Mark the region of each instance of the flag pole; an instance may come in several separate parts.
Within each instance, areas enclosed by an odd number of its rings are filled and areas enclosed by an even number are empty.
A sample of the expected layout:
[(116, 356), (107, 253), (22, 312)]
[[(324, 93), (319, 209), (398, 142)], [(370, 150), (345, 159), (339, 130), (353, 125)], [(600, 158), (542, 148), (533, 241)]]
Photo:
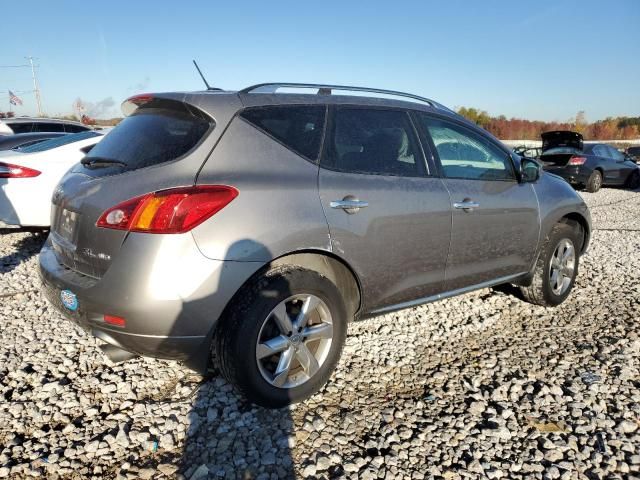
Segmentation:
[(42, 117), (41, 99), (40, 92), (37, 81), (33, 62), (33, 58), (34, 57), (30, 56), (26, 58), (29, 60), (32, 72), (33, 81), (37, 104), (38, 112), (38, 117)]

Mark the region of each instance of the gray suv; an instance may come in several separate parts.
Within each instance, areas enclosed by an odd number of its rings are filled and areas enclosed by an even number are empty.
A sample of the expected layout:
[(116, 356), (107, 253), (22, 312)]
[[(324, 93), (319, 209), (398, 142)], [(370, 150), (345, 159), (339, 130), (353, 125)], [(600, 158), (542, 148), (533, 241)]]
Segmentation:
[(338, 362), (349, 321), (405, 308), (507, 282), (518, 285), (527, 301), (553, 307), (568, 297), (590, 237), (590, 213), (579, 195), (563, 179), (542, 171), (537, 162), (517, 156), (488, 133), (434, 101), (404, 93), (354, 87), (302, 84), (261, 84), (236, 92), (216, 91), (138, 95), (122, 104), (127, 117), (61, 180), (52, 198), (51, 234), (40, 255), (40, 268), (48, 298), (66, 315), (106, 343), (101, 347), (113, 361), (140, 355), (176, 359), (201, 372), (216, 364), (226, 379), (252, 402), (276, 408), (308, 397), (324, 385)]

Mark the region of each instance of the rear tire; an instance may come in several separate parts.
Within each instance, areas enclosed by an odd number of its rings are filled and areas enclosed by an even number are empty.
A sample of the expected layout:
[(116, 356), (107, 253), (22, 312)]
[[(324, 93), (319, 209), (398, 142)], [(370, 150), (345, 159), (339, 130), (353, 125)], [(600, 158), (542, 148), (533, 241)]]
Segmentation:
[[(215, 338), (215, 356), (222, 375), (243, 395), (250, 401), (264, 407), (277, 408), (303, 400), (315, 393), (328, 381), (339, 359), (346, 336), (348, 319), (345, 303), (337, 287), (330, 280), (316, 272), (298, 267), (287, 266), (269, 270), (250, 282), (240, 290), (222, 319)], [(309, 314), (300, 316), (303, 310)]]
[(603, 179), (602, 175), (599, 170), (594, 170), (587, 181), (585, 188), (586, 192), (594, 193), (598, 191), (602, 187)]
[(631, 173), (627, 179), (625, 186), (626, 188), (634, 190), (640, 187), (640, 171), (637, 169)]
[(520, 291), (527, 302), (534, 304), (549, 307), (557, 306), (567, 298), (573, 287), (578, 272), (579, 260), (579, 254), (582, 244), (582, 239), (578, 227), (567, 223), (557, 223), (546, 239), (536, 263), (532, 281), (529, 286), (520, 286)]

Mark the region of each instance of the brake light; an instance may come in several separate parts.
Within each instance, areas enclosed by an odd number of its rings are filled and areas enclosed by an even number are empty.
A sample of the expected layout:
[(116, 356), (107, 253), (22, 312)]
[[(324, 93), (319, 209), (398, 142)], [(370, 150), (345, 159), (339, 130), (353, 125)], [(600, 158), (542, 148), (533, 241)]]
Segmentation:
[(153, 100), (153, 94), (139, 94), (131, 97), (125, 100), (122, 104), (122, 109), (125, 116), (129, 116), (132, 113), (139, 107)]
[(574, 156), (570, 158), (568, 162), (568, 165), (582, 165), (586, 162), (587, 158), (586, 157)]
[(42, 173), (34, 169), (12, 164), (0, 162), (0, 178), (29, 178), (36, 177)]
[(239, 193), (235, 187), (220, 185), (206, 185), (200, 186), (177, 188), (155, 192), (131, 199), (107, 210), (102, 214), (96, 224), (98, 227), (140, 232), (170, 234), (187, 232), (215, 214), (231, 202)]
[(124, 318), (112, 315), (108, 315), (106, 313), (103, 317), (105, 323), (116, 326), (121, 327), (125, 327), (126, 325), (126, 321)]

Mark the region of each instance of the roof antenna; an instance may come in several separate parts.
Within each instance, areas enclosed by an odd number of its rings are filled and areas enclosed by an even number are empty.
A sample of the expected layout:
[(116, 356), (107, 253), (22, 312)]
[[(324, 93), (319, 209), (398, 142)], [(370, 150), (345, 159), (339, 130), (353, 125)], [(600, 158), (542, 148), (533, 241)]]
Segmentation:
[(208, 91), (220, 91), (223, 89), (212, 87), (210, 86), (204, 76), (199, 67), (197, 63), (194, 58), (193, 63), (204, 83)]

